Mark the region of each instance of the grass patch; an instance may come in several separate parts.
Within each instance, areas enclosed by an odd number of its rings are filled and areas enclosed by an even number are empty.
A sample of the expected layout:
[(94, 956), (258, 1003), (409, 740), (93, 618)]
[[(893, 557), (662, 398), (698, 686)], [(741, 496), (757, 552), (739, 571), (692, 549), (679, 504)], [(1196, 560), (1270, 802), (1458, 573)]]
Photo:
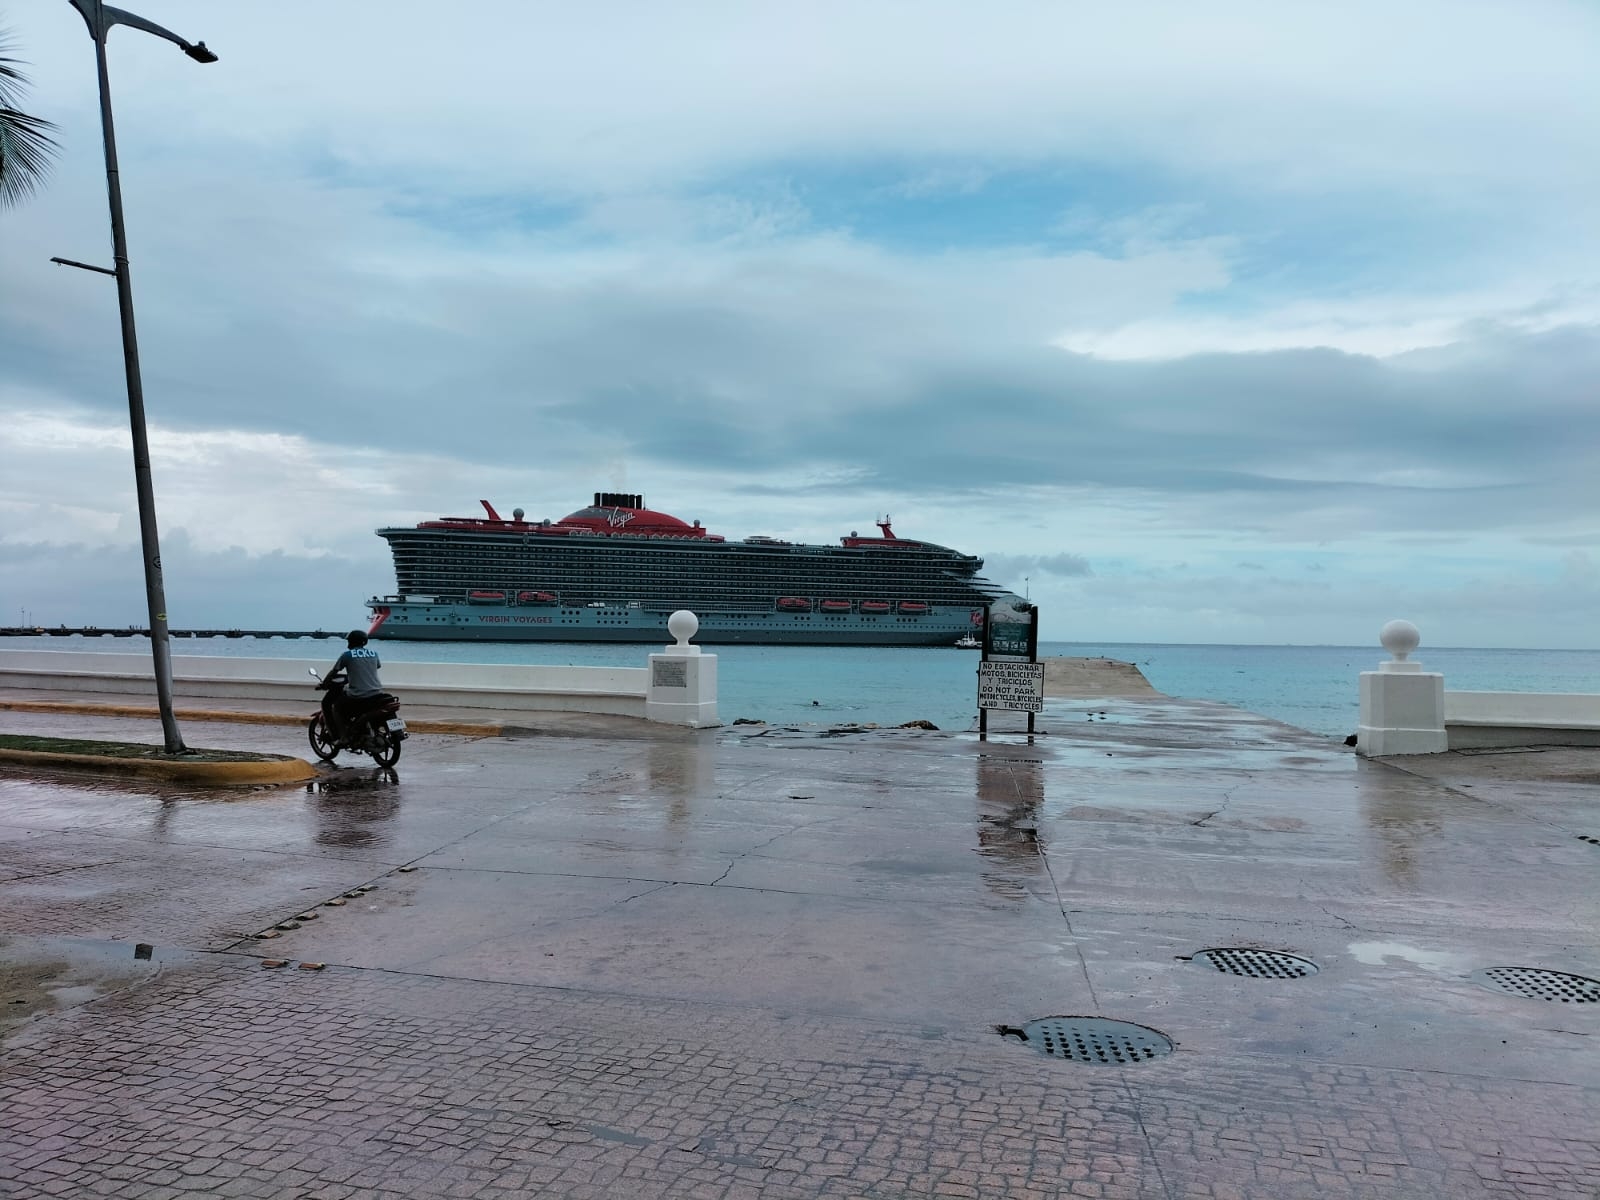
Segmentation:
[(24, 735), (0, 734), (0, 749), (45, 753), (84, 755), (155, 762), (190, 763), (220, 762), (270, 762), (291, 761), (290, 756), (249, 752), (211, 749), (193, 749), (181, 754), (168, 754), (163, 747), (144, 744)]

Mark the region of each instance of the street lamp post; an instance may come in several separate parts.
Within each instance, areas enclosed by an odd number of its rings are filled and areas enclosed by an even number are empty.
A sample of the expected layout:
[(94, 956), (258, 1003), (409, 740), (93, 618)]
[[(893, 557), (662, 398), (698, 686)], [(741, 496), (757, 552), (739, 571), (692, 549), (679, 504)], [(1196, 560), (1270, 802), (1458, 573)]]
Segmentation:
[(179, 46), (188, 56), (201, 63), (216, 62), (216, 56), (202, 42), (192, 44), (153, 22), (95, 0), (68, 0), (84, 19), (95, 45), (114, 260), (122, 336), (154, 674), (166, 752), (179, 753), (185, 749), (173, 709), (170, 643), (155, 510), (126, 242), (106, 56), (106, 37), (111, 27), (120, 23), (159, 36)]

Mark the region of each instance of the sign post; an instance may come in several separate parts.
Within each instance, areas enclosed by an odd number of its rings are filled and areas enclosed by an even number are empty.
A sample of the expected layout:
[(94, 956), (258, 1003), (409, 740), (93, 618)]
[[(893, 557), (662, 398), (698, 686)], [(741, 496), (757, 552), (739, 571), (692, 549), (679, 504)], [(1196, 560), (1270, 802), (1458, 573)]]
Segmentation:
[(1028, 712), (1027, 731), (1030, 737), (1035, 733), (1035, 714), (1043, 709), (1044, 664), (1038, 662), (1038, 609), (1030, 603), (1012, 598), (984, 608), (982, 657), (978, 670), (979, 740), (987, 740), (988, 713), (990, 709)]

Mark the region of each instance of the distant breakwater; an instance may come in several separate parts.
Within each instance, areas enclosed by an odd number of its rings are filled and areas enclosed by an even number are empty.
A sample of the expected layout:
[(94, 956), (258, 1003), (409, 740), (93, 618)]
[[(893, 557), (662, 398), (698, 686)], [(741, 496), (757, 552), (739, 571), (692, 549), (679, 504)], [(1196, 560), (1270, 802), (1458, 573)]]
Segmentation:
[[(272, 630), (212, 629), (182, 630), (169, 630), (169, 636), (175, 638), (224, 638), (343, 639), (346, 634), (317, 630)], [(122, 637), (151, 636), (147, 628), (130, 627), (120, 628), (78, 627), (36, 627), (0, 627), (0, 637)]]

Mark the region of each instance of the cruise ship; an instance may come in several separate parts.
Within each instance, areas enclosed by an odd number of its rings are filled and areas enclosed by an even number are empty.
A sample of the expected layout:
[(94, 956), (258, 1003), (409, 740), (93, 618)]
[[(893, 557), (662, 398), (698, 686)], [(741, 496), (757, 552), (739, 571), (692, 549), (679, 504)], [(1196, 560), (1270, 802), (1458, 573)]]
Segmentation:
[(670, 643), (666, 620), (674, 610), (689, 609), (699, 617), (699, 643), (913, 646), (955, 645), (981, 627), (984, 607), (1013, 594), (979, 575), (983, 560), (933, 543), (896, 536), (887, 517), (877, 523), (878, 536), (842, 536), (838, 545), (810, 545), (757, 536), (732, 541), (645, 505), (643, 495), (595, 492), (592, 504), (558, 520), (527, 521), (520, 507), (506, 520), (485, 500), (483, 517), (445, 518), (375, 531), (390, 544), (396, 572), (396, 594), (370, 598), (371, 635), (379, 639)]

